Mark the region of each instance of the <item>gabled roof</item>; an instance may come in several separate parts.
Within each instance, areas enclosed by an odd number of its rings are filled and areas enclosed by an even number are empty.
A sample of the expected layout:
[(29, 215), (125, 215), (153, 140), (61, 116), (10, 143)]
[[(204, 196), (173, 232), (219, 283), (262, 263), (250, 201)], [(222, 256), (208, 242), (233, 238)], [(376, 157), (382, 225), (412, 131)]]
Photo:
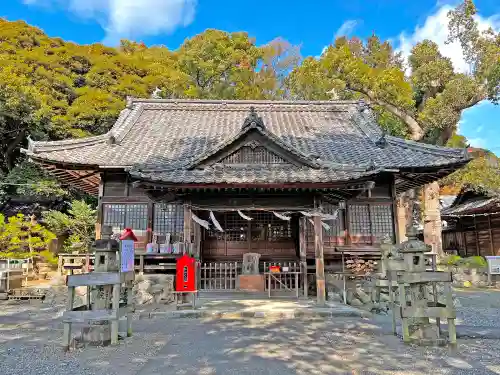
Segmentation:
[(485, 190), (475, 190), (468, 186), (465, 186), (457, 196), (452, 204), (448, 207), (443, 209), (441, 212), (442, 217), (458, 217), (468, 215), (486, 214), (500, 211), (500, 197), (497, 192)]
[[(212, 166), (204, 166), (201, 170), (196, 166), (234, 143), (250, 132), (258, 133), (278, 148), (287, 152), (300, 164), (282, 171), (278, 165), (265, 173), (279, 181), (305, 181), (314, 182), (318, 179), (332, 181), (338, 178), (357, 178), (361, 175), (383, 170), (414, 170), (420, 168), (455, 169), (469, 160), (464, 151), (419, 143), (384, 135), (377, 125), (371, 110), (361, 103), (352, 101), (315, 101), (311, 102), (259, 101), (228, 101), (131, 99), (115, 124), (108, 133), (96, 137), (50, 142), (30, 142), (26, 154), (36, 161), (85, 169), (123, 168), (129, 170), (131, 174), (143, 178), (160, 179), (165, 182), (178, 183), (218, 181), (230, 183), (239, 178), (250, 183), (259, 172), (255, 166), (221, 166), (215, 172)], [(255, 114), (262, 119), (263, 126), (242, 127), (249, 116), (251, 107), (255, 108)]]

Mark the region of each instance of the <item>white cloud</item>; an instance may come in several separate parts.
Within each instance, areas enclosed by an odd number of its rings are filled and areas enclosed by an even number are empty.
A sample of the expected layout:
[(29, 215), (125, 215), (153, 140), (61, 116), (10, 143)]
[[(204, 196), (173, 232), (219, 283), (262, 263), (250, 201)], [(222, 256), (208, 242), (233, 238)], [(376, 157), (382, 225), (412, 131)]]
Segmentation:
[[(425, 39), (429, 39), (437, 43), (442, 54), (450, 58), (456, 70), (462, 72), (469, 72), (469, 65), (464, 61), (461, 46), (457, 43), (445, 44), (448, 36), (448, 18), (447, 13), (454, 8), (447, 4), (440, 6), (435, 12), (427, 17), (423, 25), (417, 25), (411, 36), (403, 32), (398, 36), (399, 44), (398, 50), (402, 52), (405, 57), (409, 56), (410, 52), (414, 45)], [(477, 15), (476, 19), (478, 22), (480, 30), (485, 30), (491, 27), (497, 31), (500, 31), (500, 14), (487, 18)]]
[(47, 5), (47, 3), (62, 5), (75, 14), (83, 18), (97, 20), (106, 32), (104, 43), (114, 45), (118, 43), (121, 38), (131, 39), (163, 33), (169, 33), (180, 27), (188, 25), (193, 21), (198, 0), (67, 0), (22, 0), (28, 5)]
[(349, 36), (354, 30), (359, 23), (359, 21), (357, 20), (346, 20), (340, 27), (336, 32), (334, 35), (334, 40), (338, 38), (339, 37), (345, 36)]
[[(338, 38), (344, 36), (348, 37), (361, 22), (357, 20), (347, 20), (343, 22), (343, 24), (337, 30), (334, 35), (333, 41), (334, 41)], [(315, 57), (318, 58), (326, 51), (329, 46), (330, 45), (327, 45), (323, 47), (323, 48), (320, 55)]]
[(481, 148), (485, 148), (486, 142), (486, 140), (482, 138), (476, 137), (478, 138), (472, 138), (468, 139), (469, 144), (473, 147)]

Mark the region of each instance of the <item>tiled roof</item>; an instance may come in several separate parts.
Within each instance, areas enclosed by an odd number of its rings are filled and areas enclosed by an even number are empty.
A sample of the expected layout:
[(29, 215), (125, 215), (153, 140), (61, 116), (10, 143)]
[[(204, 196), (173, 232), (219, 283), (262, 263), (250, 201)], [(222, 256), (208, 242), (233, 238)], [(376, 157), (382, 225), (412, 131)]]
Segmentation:
[(476, 213), (480, 211), (482, 212), (487, 210), (496, 211), (499, 209), (500, 205), (498, 198), (482, 197), (483, 198), (478, 198), (453, 206), (447, 208), (442, 210), (440, 214), (444, 217), (449, 216), (457, 216)]
[[(128, 169), (134, 174), (146, 176), (147, 170), (161, 168), (164, 172), (155, 172), (154, 178), (161, 178), (170, 182), (200, 182), (220, 180), (231, 181), (269, 178), (278, 181), (325, 181), (346, 177), (350, 172), (343, 170), (345, 166), (359, 168), (366, 171), (382, 169), (399, 169), (435, 166), (447, 166), (462, 163), (467, 159), (464, 151), (423, 144), (385, 135), (385, 148), (376, 143), (384, 136), (376, 123), (371, 110), (356, 102), (348, 101), (308, 102), (159, 100), (135, 100), (130, 101), (111, 130), (104, 135), (81, 139), (51, 142), (30, 142), (28, 150), (23, 151), (33, 158), (53, 163), (85, 165), (102, 168), (118, 167)], [(262, 174), (263, 169), (210, 171), (188, 170), (202, 155), (211, 155), (239, 135), (252, 106), (262, 119), (267, 136), (298, 157), (311, 162), (306, 170), (299, 167), (285, 170), (271, 169)]]
[(347, 170), (325, 169), (299, 168), (262, 166), (262, 168), (237, 168), (223, 167), (217, 168), (209, 167), (204, 169), (163, 171), (159, 170), (133, 170), (129, 173), (134, 177), (154, 181), (166, 181), (173, 184), (180, 183), (198, 183), (201, 181), (208, 184), (215, 183), (220, 183), (242, 184), (250, 182), (257, 184), (290, 183), (321, 183), (325, 182), (355, 180), (377, 174), (380, 170)]

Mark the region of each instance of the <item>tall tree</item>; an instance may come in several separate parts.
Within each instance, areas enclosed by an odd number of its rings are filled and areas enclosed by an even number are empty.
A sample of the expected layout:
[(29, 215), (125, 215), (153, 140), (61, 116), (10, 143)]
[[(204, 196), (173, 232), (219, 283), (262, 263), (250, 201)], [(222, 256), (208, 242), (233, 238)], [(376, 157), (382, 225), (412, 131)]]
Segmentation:
[[(425, 40), (414, 46), (408, 59), (409, 76), (405, 72), (400, 55), (395, 53), (388, 42), (382, 42), (374, 35), (364, 43), (357, 38), (338, 38), (333, 45), (329, 46), (319, 59), (306, 59), (301, 66), (294, 70), (289, 78), (290, 92), (298, 99), (321, 99), (333, 94), (340, 98), (364, 97), (374, 105), (382, 126), (392, 133), (398, 133), (405, 127), (408, 137), (416, 141), (423, 141), (445, 145), (455, 133), (462, 111), (486, 99), (496, 103), (499, 97), (500, 67), (500, 35), (491, 29), (480, 33), (474, 17), (476, 10), (471, 0), (466, 0), (449, 14), (449, 42), (460, 41), (467, 61), (471, 64), (470, 73), (466, 74), (455, 71), (450, 60), (441, 54), (435, 41)], [(431, 232), (429, 241), (436, 243), (436, 250), (440, 252), (440, 216), (437, 202), (439, 189), (437, 183), (426, 186), (424, 190), (425, 203), (424, 232)]]

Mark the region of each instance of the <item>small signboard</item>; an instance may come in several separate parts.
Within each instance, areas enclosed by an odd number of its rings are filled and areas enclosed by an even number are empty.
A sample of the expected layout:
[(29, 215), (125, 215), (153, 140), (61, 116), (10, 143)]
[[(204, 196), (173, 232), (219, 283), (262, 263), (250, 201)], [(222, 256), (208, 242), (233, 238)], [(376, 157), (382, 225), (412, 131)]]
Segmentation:
[(134, 240), (130, 240), (126, 239), (128, 240), (122, 240), (121, 243), (121, 272), (129, 272), (134, 271)]
[(488, 270), (490, 274), (500, 274), (500, 256), (487, 256), (485, 257), (488, 263)]

